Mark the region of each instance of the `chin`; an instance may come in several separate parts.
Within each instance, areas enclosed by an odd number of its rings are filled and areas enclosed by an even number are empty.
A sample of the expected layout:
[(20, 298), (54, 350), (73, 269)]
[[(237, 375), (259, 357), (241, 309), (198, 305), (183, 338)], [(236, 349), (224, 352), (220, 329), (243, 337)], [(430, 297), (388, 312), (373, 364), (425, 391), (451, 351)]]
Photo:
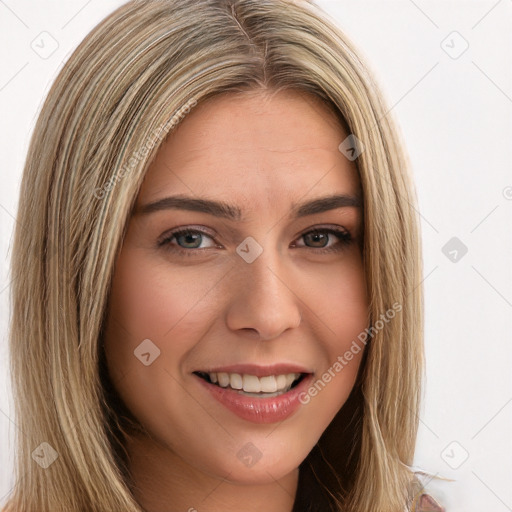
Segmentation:
[[(267, 441), (263, 448), (264, 438), (259, 444), (258, 439), (254, 438), (254, 443), (250, 441), (239, 443), (225, 452), (228, 456), (223, 455), (222, 460), (217, 460), (218, 465), (214, 468), (210, 467), (218, 478), (224, 478), (229, 481), (238, 484), (272, 484), (296, 471), (309, 451), (308, 449), (300, 450), (287, 444), (280, 443), (278, 447)], [(303, 451), (304, 457), (301, 457)]]

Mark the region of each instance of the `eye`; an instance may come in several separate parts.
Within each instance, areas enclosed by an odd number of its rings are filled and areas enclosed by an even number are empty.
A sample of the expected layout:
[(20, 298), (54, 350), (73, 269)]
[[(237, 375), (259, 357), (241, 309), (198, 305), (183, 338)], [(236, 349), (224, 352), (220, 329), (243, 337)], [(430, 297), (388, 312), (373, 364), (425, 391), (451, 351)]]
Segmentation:
[[(302, 234), (300, 238), (314, 245), (307, 245), (306, 247), (320, 253), (333, 252), (339, 251), (341, 250), (352, 242), (352, 235), (347, 231), (337, 227), (328, 228), (319, 227)], [(339, 242), (329, 245), (328, 246), (330, 240), (332, 240), (333, 236), (337, 238)]]
[[(204, 237), (214, 240), (206, 231), (189, 228), (174, 231), (167, 235), (162, 241), (157, 244), (160, 246), (168, 246), (169, 250), (173, 250), (171, 242), (174, 238), (178, 244), (178, 252), (182, 252), (181, 249), (187, 250), (190, 249), (204, 249), (203, 247), (199, 247)], [(212, 245), (214, 248), (215, 244)]]
[[(157, 243), (158, 247), (162, 247), (169, 251), (184, 254), (188, 256), (196, 255), (210, 248), (221, 247), (215, 244), (213, 235), (202, 229), (190, 228), (178, 229), (166, 234), (164, 238)], [(302, 247), (317, 253), (323, 253), (340, 251), (352, 242), (352, 236), (347, 230), (337, 227), (319, 227), (301, 234), (299, 239), (303, 239), (306, 243), (305, 245), (291, 244), (293, 248)], [(200, 247), (205, 239), (210, 239), (213, 243), (206, 247)], [(332, 239), (335, 243), (330, 244)]]

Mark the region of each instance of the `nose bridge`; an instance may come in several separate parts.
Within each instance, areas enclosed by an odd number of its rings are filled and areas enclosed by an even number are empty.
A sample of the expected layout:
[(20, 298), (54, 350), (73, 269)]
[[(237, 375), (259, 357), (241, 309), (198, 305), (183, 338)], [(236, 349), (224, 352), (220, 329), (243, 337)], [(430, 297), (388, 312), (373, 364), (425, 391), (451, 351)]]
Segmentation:
[(234, 271), (237, 276), (232, 280), (231, 291), (231, 302), (228, 314), (228, 322), (231, 329), (253, 329), (259, 332), (261, 338), (268, 339), (278, 336), (286, 329), (299, 326), (301, 320), (300, 301), (293, 291), (293, 284), (289, 268), (272, 241), (270, 237), (265, 237), (266, 243), (260, 245), (253, 239), (242, 242), (237, 250), (241, 254), (240, 260), (236, 262)]

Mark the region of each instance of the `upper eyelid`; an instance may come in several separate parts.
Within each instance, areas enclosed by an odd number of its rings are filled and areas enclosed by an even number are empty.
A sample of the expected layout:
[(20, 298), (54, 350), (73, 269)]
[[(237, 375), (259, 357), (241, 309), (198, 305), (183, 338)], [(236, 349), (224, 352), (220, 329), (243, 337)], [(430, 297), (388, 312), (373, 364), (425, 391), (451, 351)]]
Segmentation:
[[(159, 238), (158, 243), (161, 244), (178, 235), (189, 232), (198, 232), (211, 238), (215, 243), (217, 234), (212, 234), (209, 229), (202, 226), (194, 225), (186, 226), (175, 228), (165, 233)], [(343, 232), (352, 237), (353, 235), (351, 230), (343, 226), (331, 224), (327, 224), (325, 225), (318, 225), (303, 229), (293, 238), (295, 240), (311, 232), (318, 231), (328, 231), (330, 230)]]

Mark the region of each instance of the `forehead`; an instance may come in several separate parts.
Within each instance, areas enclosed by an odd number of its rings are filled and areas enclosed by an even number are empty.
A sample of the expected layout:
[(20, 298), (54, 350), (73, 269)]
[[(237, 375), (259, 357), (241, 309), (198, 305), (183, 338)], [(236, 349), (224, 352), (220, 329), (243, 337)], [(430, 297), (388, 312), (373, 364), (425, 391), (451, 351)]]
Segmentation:
[(287, 90), (276, 93), (257, 91), (239, 94), (229, 93), (214, 97), (192, 109), (161, 146), (156, 158), (149, 167), (139, 194), (137, 204), (152, 201), (171, 193), (203, 196), (230, 197), (234, 196), (246, 199), (248, 206), (264, 196), (269, 203), (282, 202), (286, 195), (296, 199), (307, 194), (338, 193), (355, 194), (360, 187), (356, 164), (349, 161), (337, 148), (348, 134), (336, 116), (321, 100), (310, 94)]

